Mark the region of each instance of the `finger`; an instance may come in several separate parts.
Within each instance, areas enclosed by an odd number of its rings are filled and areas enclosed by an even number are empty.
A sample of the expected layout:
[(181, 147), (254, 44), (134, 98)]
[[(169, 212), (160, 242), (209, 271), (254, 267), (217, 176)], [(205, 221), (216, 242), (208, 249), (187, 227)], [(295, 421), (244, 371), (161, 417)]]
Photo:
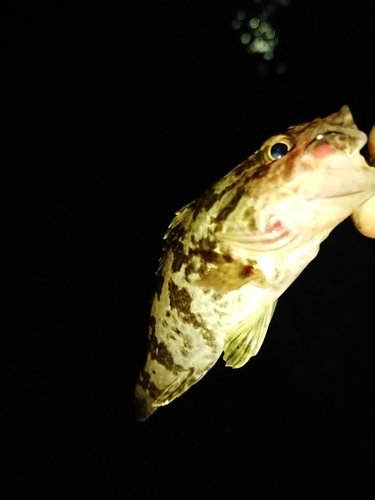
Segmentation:
[[(363, 235), (371, 238), (375, 238), (375, 195), (364, 204), (357, 209), (352, 215), (352, 219), (356, 227)], [(370, 156), (370, 161), (375, 164), (375, 126), (373, 126), (370, 133), (369, 137), (368, 148)]]

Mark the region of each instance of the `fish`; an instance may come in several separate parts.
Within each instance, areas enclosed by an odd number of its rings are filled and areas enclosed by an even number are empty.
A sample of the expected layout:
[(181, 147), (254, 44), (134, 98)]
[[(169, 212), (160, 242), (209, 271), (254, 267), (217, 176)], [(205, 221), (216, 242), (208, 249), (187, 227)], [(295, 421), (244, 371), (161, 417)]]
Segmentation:
[(368, 137), (355, 126), (349, 107), (345, 105), (337, 113), (287, 128), (286, 132), (267, 139), (255, 153), (232, 170), (195, 200), (177, 212), (164, 237), (164, 246), (156, 273), (156, 288), (152, 303), (148, 334), (149, 346), (145, 365), (137, 380), (135, 392), (135, 410), (138, 421), (144, 421), (160, 407), (169, 404), (195, 384), (215, 365), (222, 353), (227, 367), (240, 368), (259, 352), (279, 298), (319, 252), (320, 245), (337, 225), (375, 194), (375, 169), (369, 166), (360, 152)]

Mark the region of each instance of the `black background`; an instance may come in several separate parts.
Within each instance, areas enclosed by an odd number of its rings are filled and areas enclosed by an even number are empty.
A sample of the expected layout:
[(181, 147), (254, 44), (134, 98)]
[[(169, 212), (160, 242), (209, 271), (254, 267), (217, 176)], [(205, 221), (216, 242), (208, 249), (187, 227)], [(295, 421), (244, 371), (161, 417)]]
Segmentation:
[[(368, 499), (375, 490), (374, 383), (375, 379), (374, 296), (374, 242), (360, 235), (349, 220), (340, 225), (322, 246), (321, 252), (280, 300), (262, 351), (241, 370), (226, 369), (221, 359), (200, 383), (142, 425), (132, 421), (134, 383), (146, 356), (148, 315), (154, 284), (154, 273), (165, 230), (174, 213), (259, 147), (263, 140), (293, 124), (335, 112), (348, 103), (360, 128), (368, 133), (374, 122), (375, 25), (373, 2), (361, 0), (293, 0), (286, 6), (279, 5), (270, 19), (280, 41), (273, 60), (265, 68), (261, 56), (249, 56), (231, 24), (240, 8), (255, 17), (270, 1), (177, 1), (69, 4), (57, 1), (41, 6), (16, 4), (2, 21), (6, 33), (4, 102), (11, 111), (5, 118), (11, 152), (5, 163), (7, 195), (3, 223), (10, 221), (10, 261), (3, 261), (3, 272), (12, 271), (5, 308), (11, 315), (3, 324), (1, 346), (0, 500), (29, 499), (156, 499), (161, 498)], [(276, 73), (279, 62), (287, 64), (285, 74)]]

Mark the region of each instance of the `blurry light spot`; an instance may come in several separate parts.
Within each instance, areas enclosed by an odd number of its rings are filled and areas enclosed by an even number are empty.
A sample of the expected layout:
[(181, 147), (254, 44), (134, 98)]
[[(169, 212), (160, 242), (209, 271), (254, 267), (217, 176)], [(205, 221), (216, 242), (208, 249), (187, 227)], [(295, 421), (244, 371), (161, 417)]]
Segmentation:
[(274, 29), (270, 28), (268, 28), (265, 34), (265, 37), (269, 40), (271, 40), (273, 37), (274, 39), (275, 33)]
[(262, 38), (261, 37), (257, 37), (252, 44), (253, 51), (255, 52), (262, 53), (267, 52), (273, 49), (273, 47)]
[(269, 47), (272, 49), (274, 49), (276, 45), (277, 44), (275, 40), (268, 40), (267, 42)]
[(276, 68), (277, 73), (281, 74), (285, 73), (286, 69), (286, 64), (284, 63), (279, 63)]
[(234, 20), (233, 20), (232, 24), (232, 28), (234, 29), (238, 29), (240, 28), (242, 23), (241, 22), (240, 20), (236, 19)]
[(245, 32), (245, 33), (242, 34), (240, 38), (242, 43), (246, 45), (250, 43), (251, 39), (251, 38), (250, 34)]
[(291, 0), (253, 0), (254, 3), (258, 4), (262, 3), (262, 8), (257, 7), (257, 12), (253, 12), (253, 17), (243, 9), (237, 10), (236, 17), (232, 22), (232, 27), (239, 31), (238, 35), (242, 44), (246, 46), (246, 50), (248, 54), (255, 55), (255, 59), (258, 60), (260, 55), (263, 60), (262, 64), (259, 61), (256, 67), (259, 73), (264, 74), (269, 73), (271, 66), (273, 70), (280, 74), (286, 71), (286, 63), (270, 63), (269, 61), (273, 60), (275, 55), (274, 51), (278, 41), (275, 30), (269, 20), (273, 13), (281, 6), (285, 6), (289, 4)]
[(249, 22), (249, 27), (251, 27), (253, 29), (257, 28), (259, 25), (259, 19), (257, 18), (252, 18)]
[(251, 43), (251, 47), (253, 51), (253, 52), (257, 52), (259, 48), (260, 38), (258, 37)]
[(241, 21), (245, 19), (246, 15), (246, 12), (243, 10), (241, 10), (237, 12), (237, 19)]

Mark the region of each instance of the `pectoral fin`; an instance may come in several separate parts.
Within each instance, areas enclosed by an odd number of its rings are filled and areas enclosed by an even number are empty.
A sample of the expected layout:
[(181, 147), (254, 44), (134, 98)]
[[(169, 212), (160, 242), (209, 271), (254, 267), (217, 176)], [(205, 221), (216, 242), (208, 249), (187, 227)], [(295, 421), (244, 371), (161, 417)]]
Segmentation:
[(259, 287), (265, 288), (269, 286), (269, 285), (262, 271), (251, 264), (247, 265), (240, 261), (233, 261), (231, 262), (219, 262), (212, 268), (199, 280), (193, 284), (198, 286), (210, 288), (216, 291), (223, 292), (236, 290), (249, 283)]
[(224, 354), (223, 358), (226, 362), (226, 366), (234, 368), (240, 368), (253, 356), (257, 354), (263, 342), (277, 302), (276, 301), (260, 308), (252, 313), (247, 317), (243, 321), (227, 334), (224, 345)]

